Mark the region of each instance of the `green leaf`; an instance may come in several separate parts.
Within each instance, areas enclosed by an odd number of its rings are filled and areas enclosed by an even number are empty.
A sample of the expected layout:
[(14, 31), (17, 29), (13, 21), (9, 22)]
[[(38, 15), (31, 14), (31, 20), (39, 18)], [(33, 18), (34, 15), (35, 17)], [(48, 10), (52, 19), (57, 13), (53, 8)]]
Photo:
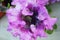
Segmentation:
[(49, 34), (52, 34), (53, 32), (53, 30), (46, 30), (45, 32)]
[(10, 4), (8, 3), (7, 7), (10, 8)]
[(0, 2), (1, 2), (5, 0), (0, 0)]
[(50, 5), (46, 5), (46, 7), (48, 11), (49, 14), (51, 14), (52, 10)]
[(56, 23), (53, 27), (54, 31), (55, 30), (57, 29), (57, 25)]

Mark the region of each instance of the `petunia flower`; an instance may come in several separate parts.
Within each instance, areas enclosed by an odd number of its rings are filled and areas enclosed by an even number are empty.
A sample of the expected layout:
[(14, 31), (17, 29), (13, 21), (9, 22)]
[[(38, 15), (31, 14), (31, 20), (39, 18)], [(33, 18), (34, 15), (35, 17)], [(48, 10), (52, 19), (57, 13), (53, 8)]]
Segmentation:
[[(10, 34), (13, 34), (13, 36), (19, 36), (20, 40), (36, 40), (38, 36), (41, 37), (46, 37), (47, 35), (45, 31), (45, 29), (49, 30), (53, 30), (53, 25), (56, 23), (57, 19), (56, 18), (52, 18), (50, 17), (46, 8), (44, 5), (45, 5), (45, 3), (49, 2), (45, 0), (13, 0), (12, 5), (17, 5), (15, 7), (11, 7), (5, 12), (7, 12), (7, 16), (9, 23), (8, 31), (12, 33)], [(39, 2), (40, 2), (40, 3), (39, 4)]]

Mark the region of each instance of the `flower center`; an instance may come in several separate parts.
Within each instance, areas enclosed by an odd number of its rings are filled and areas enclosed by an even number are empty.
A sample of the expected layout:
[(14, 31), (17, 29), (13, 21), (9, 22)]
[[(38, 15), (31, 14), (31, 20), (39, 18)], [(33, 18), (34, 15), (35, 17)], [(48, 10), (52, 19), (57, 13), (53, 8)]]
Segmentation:
[(31, 8), (27, 8), (32, 12), (33, 12), (33, 15), (31, 16), (25, 16), (24, 19), (25, 23), (26, 21), (26, 25), (30, 26), (32, 24), (36, 25), (38, 20), (37, 18), (38, 14), (38, 10), (37, 7), (29, 7)]

